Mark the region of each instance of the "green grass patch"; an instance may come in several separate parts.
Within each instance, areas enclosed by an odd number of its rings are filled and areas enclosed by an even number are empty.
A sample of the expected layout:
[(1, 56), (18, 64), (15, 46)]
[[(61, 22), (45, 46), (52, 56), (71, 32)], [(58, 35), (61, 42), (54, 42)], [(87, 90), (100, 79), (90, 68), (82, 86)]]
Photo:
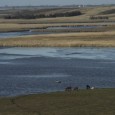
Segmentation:
[(11, 98), (5, 98), (0, 99), (0, 115), (114, 115), (115, 113), (115, 108), (114, 110), (115, 104), (115, 89), (96, 89), (92, 90), (83, 90), (67, 92), (60, 92), (45, 94), (38, 94), (34, 95), (22, 96)]

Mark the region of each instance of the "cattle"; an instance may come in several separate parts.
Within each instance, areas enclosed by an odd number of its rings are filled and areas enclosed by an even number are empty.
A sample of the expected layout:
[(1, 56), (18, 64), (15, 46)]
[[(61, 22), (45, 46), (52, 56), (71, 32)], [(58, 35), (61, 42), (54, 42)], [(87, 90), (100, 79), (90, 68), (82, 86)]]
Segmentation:
[(91, 88), (89, 85), (86, 85), (86, 88), (87, 90)]
[(65, 91), (72, 91), (72, 87), (70, 86), (68, 87), (67, 88), (66, 86)]
[(72, 89), (75, 91), (79, 91), (77, 90), (80, 88), (76, 87)]

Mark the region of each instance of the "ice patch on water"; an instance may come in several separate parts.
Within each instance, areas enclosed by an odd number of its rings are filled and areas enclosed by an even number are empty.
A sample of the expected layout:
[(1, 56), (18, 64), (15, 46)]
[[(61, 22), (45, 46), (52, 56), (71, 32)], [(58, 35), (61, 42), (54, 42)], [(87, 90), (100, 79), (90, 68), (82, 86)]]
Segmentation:
[(34, 78), (53, 78), (66, 77), (70, 77), (70, 75), (58, 73), (52, 73), (54, 74), (44, 75), (16, 75), (16, 77), (21, 77)]
[(73, 59), (71, 58), (88, 59), (104, 59), (115, 60), (115, 48), (47, 48), (43, 47), (45, 48), (10, 48), (0, 49), (0, 59), (11, 59), (22, 58), (39, 57), (45, 57), (58, 58)]

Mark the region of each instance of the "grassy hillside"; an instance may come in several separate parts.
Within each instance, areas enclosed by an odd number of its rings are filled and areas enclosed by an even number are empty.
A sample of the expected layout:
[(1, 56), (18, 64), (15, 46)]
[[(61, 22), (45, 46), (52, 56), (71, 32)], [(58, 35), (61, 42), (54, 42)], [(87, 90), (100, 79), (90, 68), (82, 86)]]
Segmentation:
[[(0, 22), (3, 23), (45, 23), (58, 22), (62, 22), (60, 23), (65, 22), (63, 23), (68, 22), (91, 22), (91, 20), (89, 20), (89, 17), (93, 15), (94, 16), (103, 15), (101, 16), (105, 15), (110, 17), (109, 18), (110, 21), (113, 20), (111, 21), (115, 20), (115, 15), (114, 11), (113, 13), (109, 12), (112, 10), (112, 12), (115, 8), (115, 6), (99, 6), (95, 7), (91, 7), (77, 8), (73, 7), (75, 8), (61, 8), (41, 9), (37, 10), (39, 9), (22, 10), (20, 10), (18, 9), (19, 10), (13, 9), (4, 11), (0, 11), (0, 15), (1, 17)], [(7, 20), (9, 19), (5, 20), (1, 18), (4, 17), (4, 15), (8, 15), (11, 14), (9, 15), (16, 14), (18, 12), (22, 13), (23, 14), (29, 12), (27, 13), (32, 13), (32, 14), (34, 13), (36, 15), (41, 14), (50, 15), (48, 14), (61, 13), (71, 12), (74, 11), (79, 11), (83, 14), (79, 16), (65, 17), (49, 18), (38, 19), (34, 19), (34, 21), (32, 20), (17, 19), (15, 20), (16, 19), (11, 20), (13, 19), (9, 20), (11, 19)], [(104, 12), (108, 12), (106, 11), (110, 11), (106, 14), (102, 13)]]
[(30, 95), (26, 96), (22, 96), (11, 98), (1, 98), (0, 101), (0, 115), (114, 115), (115, 113), (115, 108), (114, 110), (115, 104), (115, 89), (97, 89), (93, 90), (82, 90), (70, 92), (61, 92), (46, 94)]
[[(34, 9), (33, 11), (31, 8), (30, 12), (32, 12), (39, 13), (39, 12), (47, 14), (47, 13), (66, 12), (78, 11), (78, 10), (82, 12), (82, 15), (78, 16), (66, 17), (48, 18), (32, 19), (0, 19), (0, 32), (20, 31), (32, 29), (40, 29), (53, 26), (75, 26), (84, 25), (82, 26), (89, 25), (104, 25), (100, 28), (90, 29), (80, 29), (72, 33), (73, 32), (71, 29), (66, 31), (62, 31), (60, 29), (61, 33), (55, 33), (47, 35), (41, 35), (25, 36), (9, 39), (0, 39), (0, 46), (9, 46), (28, 47), (55, 47), (53, 46), (58, 47), (56, 46), (63, 47), (78, 47), (91, 46), (99, 47), (97, 46), (106, 47), (115, 47), (115, 14), (113, 13), (115, 8), (115, 6), (99, 6), (98, 7), (94, 7), (74, 8), (60, 8), (46, 9), (42, 9), (39, 11)], [(105, 16), (110, 17), (107, 19), (97, 19), (91, 20), (90, 17), (92, 16), (97, 16), (95, 17), (101, 16)], [(110, 12), (105, 14), (104, 12)], [(17, 10), (15, 11), (14, 9), (14, 12), (17, 12)], [(24, 12), (26, 12), (25, 9)], [(112, 14), (111, 12), (112, 10)]]

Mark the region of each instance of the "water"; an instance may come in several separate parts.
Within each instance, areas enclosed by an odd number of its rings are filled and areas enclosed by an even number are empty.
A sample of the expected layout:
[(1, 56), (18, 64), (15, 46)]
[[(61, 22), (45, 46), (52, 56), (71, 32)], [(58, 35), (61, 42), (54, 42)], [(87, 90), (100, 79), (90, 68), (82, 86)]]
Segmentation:
[(26, 31), (12, 32), (6, 32), (0, 33), (0, 38), (9, 38), (22, 36), (31, 35), (46, 34), (49, 34), (51, 32), (36, 32), (29, 30), (31, 31)]
[[(62, 91), (68, 86), (83, 88), (88, 84), (92, 86), (94, 86), (98, 88), (115, 88), (115, 48), (1, 48), (0, 51), (0, 96), (12, 96), (30, 94), (37, 93), (41, 93), (57, 91)], [(57, 83), (56, 81), (61, 81), (61, 83)]]
[(40, 32), (34, 31), (34, 29), (27, 31), (11, 32), (1, 32), (0, 35), (0, 39), (3, 38), (1, 39), (5, 38), (9, 38), (22, 36), (33, 35), (47, 34), (55, 33), (53, 32), (48, 32), (48, 30), (60, 30), (71, 29), (69, 30), (76, 29), (86, 29), (84, 28), (88, 29), (92, 28), (103, 27), (101, 26), (72, 26), (68, 27), (49, 27), (43, 30), (47, 30), (47, 32)]
[(103, 27), (101, 26), (69, 26), (65, 27), (67, 26), (63, 27), (57, 27), (59, 26), (55, 27), (48, 27), (47, 30), (54, 30), (67, 29), (85, 29), (98, 28)]

